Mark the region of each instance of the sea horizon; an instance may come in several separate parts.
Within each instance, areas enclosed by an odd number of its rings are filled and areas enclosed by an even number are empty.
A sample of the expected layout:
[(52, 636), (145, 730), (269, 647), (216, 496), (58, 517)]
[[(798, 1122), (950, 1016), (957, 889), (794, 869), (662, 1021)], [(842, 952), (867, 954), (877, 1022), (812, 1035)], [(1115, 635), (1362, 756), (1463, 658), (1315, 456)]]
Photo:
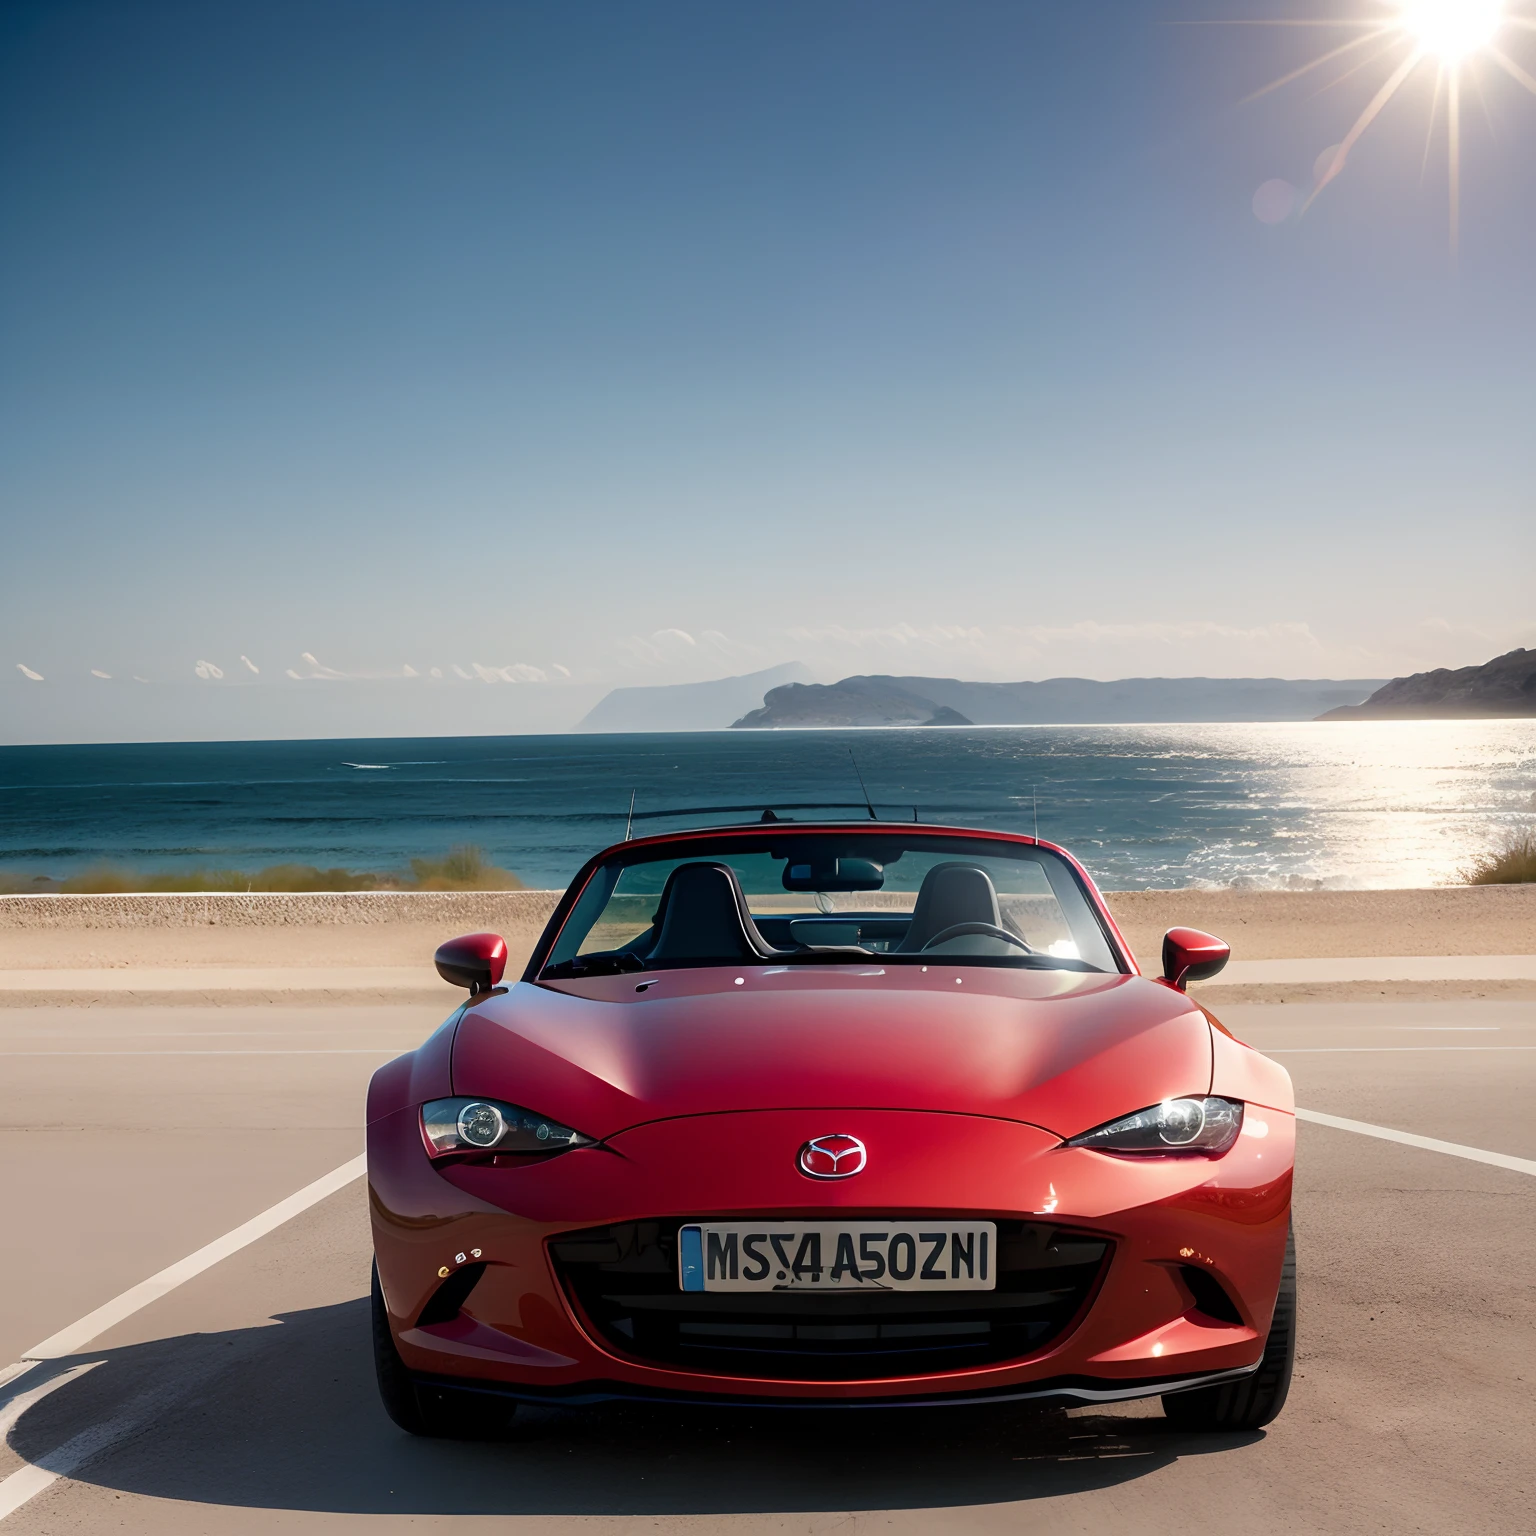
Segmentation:
[[(1499, 720), (817, 728), (666, 733), (387, 737), (0, 747), (0, 872), (13, 890), (106, 864), (148, 871), (212, 868), (252, 871), (282, 861), (381, 872), (470, 843), (529, 887), (562, 887), (586, 857), (623, 836), (632, 791), (641, 813), (688, 807), (862, 802), (859, 774), (882, 816), (1032, 833), (1037, 812), (1040, 836), (1072, 849), (1104, 888), (1368, 889), (1456, 884), (1465, 865), (1536, 810), (1536, 720)], [(738, 815), (646, 818), (647, 828), (736, 819)]]

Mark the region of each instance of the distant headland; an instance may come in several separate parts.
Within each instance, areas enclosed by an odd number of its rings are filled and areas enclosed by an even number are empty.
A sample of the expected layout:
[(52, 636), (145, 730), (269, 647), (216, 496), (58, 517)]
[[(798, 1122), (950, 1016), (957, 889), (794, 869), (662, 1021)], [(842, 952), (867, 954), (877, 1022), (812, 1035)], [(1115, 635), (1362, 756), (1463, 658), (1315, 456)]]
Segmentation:
[(1517, 718), (1536, 717), (1536, 650), (1517, 648), (1481, 665), (1454, 669), (1441, 668), (1394, 679), (1379, 688), (1361, 703), (1340, 705), (1319, 716), (1325, 720), (1397, 719), (1401, 720)]
[(971, 682), (947, 677), (851, 676), (829, 686), (790, 681), (767, 690), (762, 705), (732, 722), (735, 729), (1057, 724), (1164, 723), (1303, 721), (1340, 706), (1356, 704), (1381, 686), (1377, 680), (1291, 680), (1272, 678), (1133, 678), (1107, 682), (1078, 678), (1057, 678), (1036, 682)]

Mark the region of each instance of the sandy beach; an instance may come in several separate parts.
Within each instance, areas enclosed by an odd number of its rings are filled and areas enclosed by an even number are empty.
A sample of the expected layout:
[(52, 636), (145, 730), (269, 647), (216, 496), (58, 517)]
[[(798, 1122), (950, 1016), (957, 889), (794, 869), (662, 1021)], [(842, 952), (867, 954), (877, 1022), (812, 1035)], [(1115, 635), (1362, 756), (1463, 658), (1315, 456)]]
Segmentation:
[[(0, 1005), (88, 999), (94, 995), (117, 1003), (450, 1001), (455, 994), (434, 975), (430, 956), (443, 938), (467, 931), (495, 931), (507, 938), (514, 970), (525, 960), (558, 899), (552, 890), (500, 893), (351, 893), (328, 895), (161, 895), (0, 897)], [(1536, 996), (1536, 977), (1496, 960), (1536, 955), (1536, 885), (1384, 891), (1142, 891), (1109, 894), (1110, 907), (1144, 969), (1156, 972), (1164, 930), (1179, 923), (1217, 933), (1233, 946), (1233, 967), (1199, 994), (1212, 1002), (1357, 997)], [(1356, 980), (1347, 962), (1397, 957), (1490, 957), (1485, 965), (1461, 964), (1440, 977), (1417, 972), (1394, 979), (1365, 964)], [(1251, 961), (1319, 961), (1315, 976), (1270, 966), (1261, 981), (1242, 976)]]

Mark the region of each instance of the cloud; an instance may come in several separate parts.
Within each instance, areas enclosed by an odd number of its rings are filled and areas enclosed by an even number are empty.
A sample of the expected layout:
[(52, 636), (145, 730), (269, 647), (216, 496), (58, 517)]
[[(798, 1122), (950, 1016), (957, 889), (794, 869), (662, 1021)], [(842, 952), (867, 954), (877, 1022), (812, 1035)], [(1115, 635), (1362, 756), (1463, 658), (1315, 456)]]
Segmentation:
[(696, 658), (699, 653), (698, 643), (688, 631), (668, 626), (654, 631), (648, 636), (629, 636), (619, 641), (618, 648), (622, 661), (629, 666), (651, 666)]
[[(421, 671), (409, 663), (350, 671), (343, 671), (323, 663), (312, 652), (303, 652), (300, 658), (303, 668), (288, 668), (285, 675), (297, 681), (326, 681), (356, 683), (395, 682), (421, 677)], [(442, 679), (443, 669), (434, 666), (428, 673), (434, 678)], [(471, 674), (455, 668), (460, 677), (468, 680)]]
[(148, 679), (134, 673), (132, 680), (138, 683), (147, 683)]
[(24, 676), (30, 680), (38, 682), (44, 681), (43, 675), (35, 671), (26, 665), (21, 663), (17, 663), (16, 667)]
[(214, 663), (200, 659), (195, 663), (194, 672), (197, 677), (204, 680), (216, 680), (224, 678), (224, 671)]
[(248, 656), (241, 654), (240, 660), (252, 675), (259, 675), (260, 669)]
[(452, 671), (462, 680), (468, 681), (471, 680), (471, 674), (467, 672), (457, 664), (452, 664)]
[(91, 675), (96, 678), (104, 680), (112, 680), (112, 675), (104, 671), (97, 669), (91, 669)]
[(1012, 680), (1067, 675), (1109, 678), (1136, 676), (1371, 675), (1365, 656), (1348, 647), (1324, 645), (1306, 623), (1286, 621), (1246, 627), (1195, 619), (1116, 624), (1087, 619), (1070, 625), (1006, 625), (988, 628), (972, 625), (894, 623), (863, 628), (835, 625), (789, 629), (785, 637), (813, 663), (836, 671), (893, 669), (920, 672), (934, 667), (981, 679)]
[(346, 674), (329, 667), (319, 662), (313, 653), (303, 652), (300, 659), (311, 667), (310, 678), (324, 680), (343, 680)]
[(569, 680), (572, 675), (571, 670), (558, 663), (553, 663), (553, 670), (563, 678)]
[(791, 628), (787, 632), (791, 638), (804, 641), (831, 641), (856, 648), (897, 649), (924, 648), (950, 650), (983, 642), (986, 634), (981, 628), (973, 626), (949, 626), (934, 624), (915, 626), (904, 621), (886, 626), (855, 628), (839, 625)]
[(1536, 644), (1536, 625), (1529, 624), (1486, 627), (1452, 621), (1439, 614), (1419, 620), (1409, 632), (1387, 649), (1393, 658), (1392, 669), (1397, 673), (1481, 664), (1518, 646)]
[(489, 683), (501, 682), (516, 683), (539, 683), (548, 681), (548, 676), (542, 669), (521, 663), (498, 667), (484, 665), (477, 662), (472, 664), (473, 673), (482, 681)]

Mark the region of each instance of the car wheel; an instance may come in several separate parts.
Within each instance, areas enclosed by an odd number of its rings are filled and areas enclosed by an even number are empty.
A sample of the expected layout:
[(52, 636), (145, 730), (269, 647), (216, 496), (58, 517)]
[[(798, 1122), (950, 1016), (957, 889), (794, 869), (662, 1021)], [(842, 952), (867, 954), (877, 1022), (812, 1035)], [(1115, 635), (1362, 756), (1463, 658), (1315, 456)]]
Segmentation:
[(454, 1393), (451, 1389), (413, 1383), (402, 1361), (392, 1337), (376, 1261), (371, 1275), (371, 1315), (374, 1362), (380, 1398), (388, 1416), (398, 1427), (416, 1436), (472, 1440), (498, 1438), (515, 1413), (516, 1404)]
[(1261, 1428), (1274, 1420), (1284, 1406), (1292, 1374), (1295, 1353), (1296, 1275), (1294, 1232), (1288, 1231), (1281, 1277), (1272, 1323), (1258, 1370), (1241, 1381), (1162, 1396), (1165, 1417), (1181, 1428), (1194, 1431), (1243, 1431)]

